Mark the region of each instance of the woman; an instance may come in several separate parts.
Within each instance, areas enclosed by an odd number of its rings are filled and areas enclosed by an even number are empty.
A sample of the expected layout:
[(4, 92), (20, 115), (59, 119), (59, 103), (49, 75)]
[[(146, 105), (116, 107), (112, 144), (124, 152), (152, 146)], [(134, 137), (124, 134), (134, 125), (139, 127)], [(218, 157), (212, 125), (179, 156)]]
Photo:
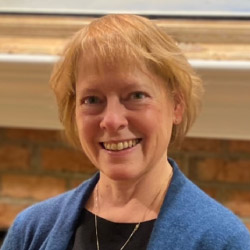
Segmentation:
[(210, 198), (184, 176), (174, 161), (167, 158), (169, 146), (181, 141), (196, 117), (202, 92), (201, 81), (195, 74), (185, 58), (172, 39), (150, 21), (142, 17), (131, 15), (109, 15), (96, 20), (78, 32), (67, 46), (62, 58), (55, 69), (51, 79), (52, 86), (58, 101), (60, 119), (65, 127), (66, 134), (76, 146), (81, 148), (99, 171), (95, 176), (75, 189), (59, 196), (32, 206), (20, 214), (9, 231), (2, 249), (34, 250), (43, 249), (54, 250), (75, 249), (147, 249), (151, 250), (168, 249), (222, 249), (250, 250), (250, 236), (243, 224), (229, 211)]

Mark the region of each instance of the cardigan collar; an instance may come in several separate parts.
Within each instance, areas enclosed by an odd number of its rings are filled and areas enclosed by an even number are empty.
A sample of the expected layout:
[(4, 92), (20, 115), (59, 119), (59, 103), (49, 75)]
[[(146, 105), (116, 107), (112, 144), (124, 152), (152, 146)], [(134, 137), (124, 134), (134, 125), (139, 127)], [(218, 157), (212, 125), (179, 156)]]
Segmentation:
[[(65, 247), (63, 250), (68, 248), (70, 244), (76, 228), (80, 214), (84, 205), (87, 201), (95, 186), (99, 179), (99, 172), (92, 177), (88, 180), (84, 182), (77, 188), (69, 192), (69, 196), (60, 211), (59, 218), (56, 223), (51, 230), (50, 237), (48, 237), (43, 249), (57, 250), (54, 243), (56, 240), (60, 239), (61, 243), (60, 245)], [(183, 181), (182, 174), (179, 169), (176, 163), (172, 159), (168, 159), (170, 164), (173, 168), (173, 176), (170, 184), (169, 189), (165, 198), (159, 215), (155, 223), (148, 247), (148, 250), (159, 249), (163, 249), (157, 246), (160, 241), (159, 237), (163, 232), (165, 236), (166, 235), (164, 231), (166, 228), (166, 221), (168, 221), (168, 213), (166, 213), (168, 209), (171, 205), (173, 199), (175, 199), (175, 194), (177, 194)]]

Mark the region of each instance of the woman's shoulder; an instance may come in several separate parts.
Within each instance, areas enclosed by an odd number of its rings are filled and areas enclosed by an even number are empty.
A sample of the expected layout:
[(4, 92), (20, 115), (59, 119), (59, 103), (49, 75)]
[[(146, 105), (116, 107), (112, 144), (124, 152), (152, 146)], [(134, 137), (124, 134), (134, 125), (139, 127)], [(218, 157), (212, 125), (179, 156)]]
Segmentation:
[[(216, 247), (216, 243), (236, 245), (238, 248), (235, 249), (250, 249), (250, 236), (248, 230), (238, 217), (235, 214), (202, 191), (199, 187), (188, 179), (179, 169), (176, 164), (174, 167), (174, 176), (167, 195), (163, 205), (162, 218), (163, 225), (165, 220), (166, 230), (170, 224), (172, 232), (176, 232), (176, 235), (182, 235), (186, 239), (190, 238), (195, 239), (197, 244), (209, 244), (210, 241)], [(217, 248), (211, 248), (212, 249), (221, 249), (218, 245)], [(248, 246), (248, 248), (243, 248), (240, 246)], [(228, 249), (233, 249), (235, 248), (225, 248)], [(203, 249), (202, 247), (196, 249)], [(203, 248), (206, 249), (211, 249), (209, 248)]]
[(27, 217), (29, 218), (29, 221), (37, 220), (39, 221), (48, 220), (52, 222), (57, 217), (65, 213), (69, 212), (69, 207), (76, 207), (80, 204), (83, 204), (90, 191), (92, 185), (95, 177), (92, 178), (85, 181), (77, 187), (73, 189), (43, 201), (37, 203), (29, 207), (21, 212), (17, 217), (25, 222)]
[[(238, 216), (218, 202), (214, 199), (210, 197), (194, 184), (190, 183), (187, 188), (188, 193), (189, 197), (189, 201), (185, 210), (186, 214), (184, 221), (185, 221), (185, 225), (188, 225), (190, 231), (194, 232), (201, 245), (209, 242), (213, 242), (214, 245), (221, 243), (222, 243), (237, 247), (239, 247), (235, 249), (250, 249), (250, 237), (249, 233), (247, 229)], [(244, 248), (247, 246), (249, 248)], [(233, 249), (235, 248), (228, 248)]]
[(84, 203), (96, 182), (96, 175), (94, 177), (84, 182), (78, 187), (57, 196), (35, 204), (22, 211), (16, 218), (13, 224), (9, 230), (3, 244), (3, 249), (19, 249), (18, 247), (29, 246), (29, 249), (36, 249), (36, 246), (41, 244), (51, 236), (55, 236), (58, 231), (64, 232), (71, 230)]
[(173, 206), (173, 212), (175, 211), (176, 213), (181, 215), (185, 214), (184, 218), (188, 219), (193, 220), (193, 223), (201, 223), (203, 224), (205, 220), (207, 224), (214, 223), (216, 222), (221, 225), (225, 222), (226, 224), (231, 223), (242, 224), (239, 219), (235, 214), (211, 197), (209, 196), (194, 183), (185, 176), (179, 169), (176, 164), (174, 171), (174, 178), (171, 184), (169, 191), (169, 197), (166, 198), (167, 205), (171, 207)]

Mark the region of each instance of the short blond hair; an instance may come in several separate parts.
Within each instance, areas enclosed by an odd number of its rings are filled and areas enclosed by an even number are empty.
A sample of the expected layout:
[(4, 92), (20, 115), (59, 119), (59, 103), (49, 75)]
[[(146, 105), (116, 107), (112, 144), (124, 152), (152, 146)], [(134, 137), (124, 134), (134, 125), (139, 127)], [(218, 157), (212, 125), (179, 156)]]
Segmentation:
[(76, 101), (75, 98), (75, 88), (80, 57), (83, 64), (81, 70), (89, 70), (92, 66), (97, 72), (104, 69), (104, 66), (114, 68), (120, 67), (119, 70), (126, 70), (130, 67), (141, 67), (142, 63), (151, 72), (155, 73), (163, 79), (167, 87), (172, 93), (180, 95), (185, 108), (182, 121), (180, 124), (173, 126), (171, 142), (173, 144), (182, 140), (195, 120), (199, 110), (203, 89), (201, 80), (194, 71), (181, 51), (174, 40), (162, 29), (156, 26), (153, 22), (146, 18), (134, 15), (128, 15), (116, 14), (102, 17), (95, 20), (76, 33), (67, 45), (61, 58), (55, 66), (50, 82), (56, 97), (59, 111), (59, 117), (65, 129), (66, 135), (73, 144), (78, 147), (80, 146), (78, 133), (76, 125), (75, 112)]

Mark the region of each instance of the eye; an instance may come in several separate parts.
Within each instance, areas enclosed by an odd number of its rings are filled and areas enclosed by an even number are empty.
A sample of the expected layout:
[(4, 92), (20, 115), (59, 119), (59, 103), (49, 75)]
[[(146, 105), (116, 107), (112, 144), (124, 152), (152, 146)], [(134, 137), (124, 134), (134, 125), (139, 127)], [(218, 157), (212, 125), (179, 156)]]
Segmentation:
[(95, 96), (90, 96), (86, 97), (83, 99), (81, 103), (84, 104), (97, 104), (101, 103), (101, 99), (99, 97)]
[(143, 99), (147, 97), (147, 95), (145, 93), (138, 91), (136, 92), (135, 92), (130, 95), (130, 99), (136, 99), (134, 100), (139, 99)]

